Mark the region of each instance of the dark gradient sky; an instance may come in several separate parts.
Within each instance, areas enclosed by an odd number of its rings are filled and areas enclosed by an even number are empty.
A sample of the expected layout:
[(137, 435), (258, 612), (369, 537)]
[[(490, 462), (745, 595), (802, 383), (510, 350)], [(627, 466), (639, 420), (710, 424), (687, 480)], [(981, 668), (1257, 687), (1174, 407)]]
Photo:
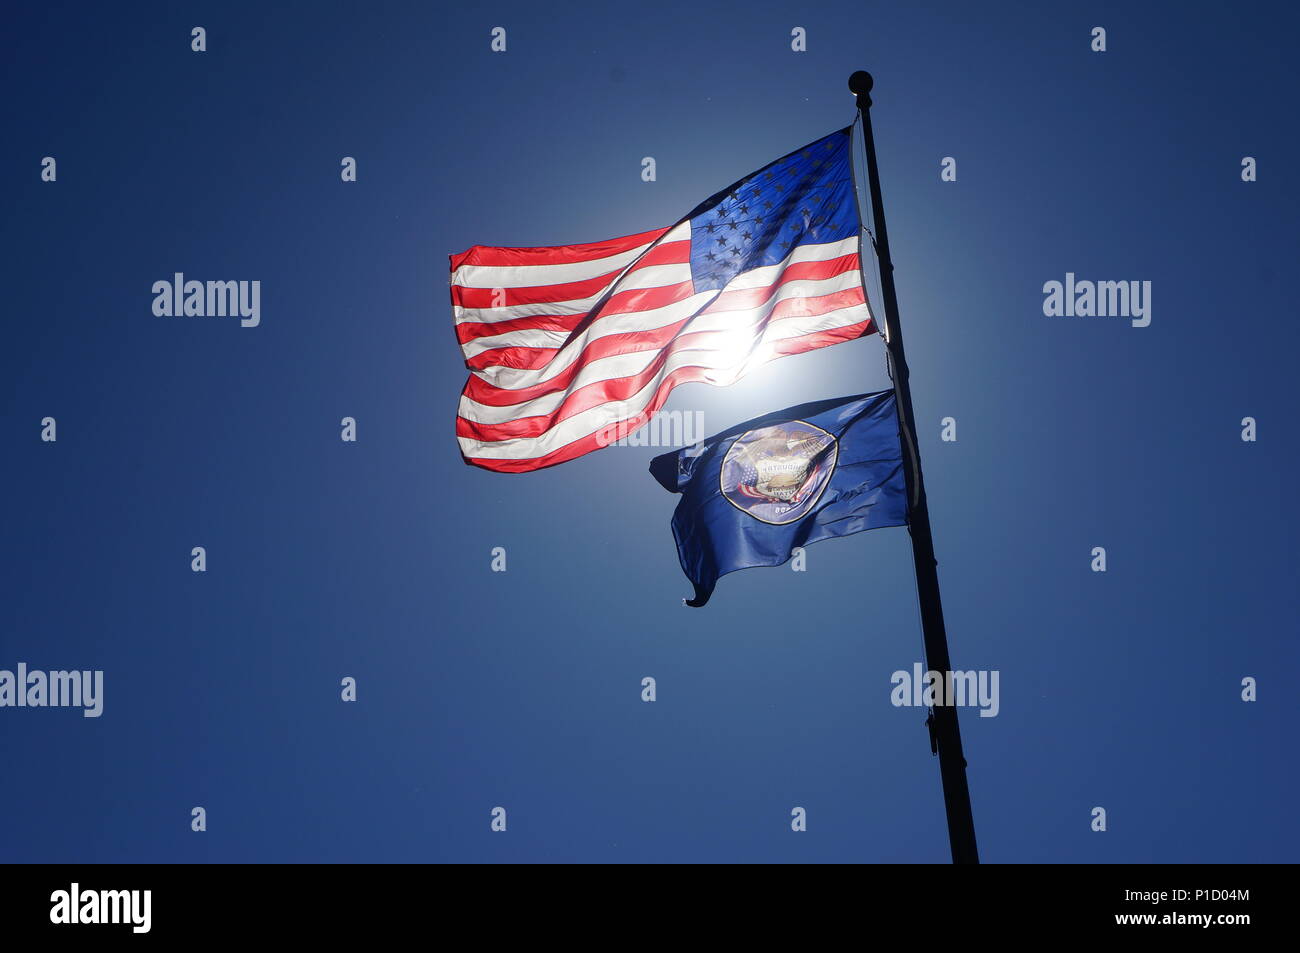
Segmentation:
[[(890, 674), (922, 658), (906, 531), (878, 530), (810, 548), (807, 573), (758, 569), (726, 577), (708, 608), (690, 611), (668, 524), (675, 502), (645, 471), (658, 448), (615, 447), (537, 474), (495, 475), (463, 465), (452, 432), (464, 372), (451, 329), (446, 256), (472, 245), (589, 242), (669, 224), (728, 182), (852, 120), (849, 72), (876, 73), (875, 124), (954, 664), (1001, 672), (1001, 714), (962, 719), (980, 849), (991, 862), (1275, 861), (1296, 860), (1296, 387), (1294, 118), (1296, 13), (1286, 4), (831, 4), (229, 4), (25, 5), (7, 16), (3, 70), (6, 344), (1, 353), (4, 514), (0, 667), (104, 669), (104, 716), (53, 709), (0, 709), (0, 861), (947, 861), (941, 794), (920, 711), (890, 706)], [(702, 412), (709, 433), (784, 406), (886, 387), (882, 346), (871, 338), (776, 362), (729, 389), (682, 386), (667, 407)], [(1153, 281), (1153, 323), (1044, 317), (1041, 287), (1066, 275)], [(196, 279), (260, 279), (262, 323), (153, 316), (151, 284), (179, 270)], [(359, 159), (359, 182), (339, 182), (340, 157)], [(1242, 677), (1260, 678), (1259, 702), (1239, 700)], [(338, 440), (343, 415), (359, 420), (358, 443)], [(192, 546), (207, 547), (208, 573), (189, 572)], [(1106, 546), (1110, 571), (1089, 572), (1089, 551)], [(1239, 181), (1244, 155), (1259, 158), (1259, 182)], [(360, 682), (355, 705), (338, 700), (343, 675)], [(209, 52), (189, 51), (193, 25), (207, 27)], [(507, 547), (508, 573), (489, 572), (492, 547)], [(939, 442), (941, 417), (958, 419), (958, 442)], [(939, 181), (941, 157), (957, 157), (958, 182)], [(1259, 419), (1258, 443), (1239, 440), (1244, 415)], [(507, 28), (508, 52), (489, 52), (489, 30)], [(58, 182), (38, 180), (44, 155), (58, 158)], [(495, 805), (510, 811), (506, 834), (488, 830)], [(38, 440), (45, 415), (58, 418), (58, 443)], [(807, 28), (808, 53), (789, 51), (792, 27)], [(208, 809), (208, 831), (189, 831), (192, 806)], [(808, 832), (789, 831), (793, 806), (808, 809)], [(639, 701), (644, 675), (658, 679), (658, 702)], [(1108, 52), (1088, 50), (1095, 25), (1108, 29)], [(657, 158), (658, 181), (641, 182), (641, 157)], [(1095, 805), (1108, 809), (1109, 831), (1089, 830)]]

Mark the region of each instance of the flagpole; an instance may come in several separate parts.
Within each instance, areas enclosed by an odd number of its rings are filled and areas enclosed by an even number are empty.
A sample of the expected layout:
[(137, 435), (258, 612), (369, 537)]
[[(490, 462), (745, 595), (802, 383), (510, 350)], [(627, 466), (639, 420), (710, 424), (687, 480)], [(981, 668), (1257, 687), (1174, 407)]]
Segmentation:
[[(909, 525), (927, 665), (930, 670), (945, 674), (951, 671), (930, 522), (916, 438), (916, 429), (896, 295), (870, 115), (873, 76), (860, 70), (849, 78), (849, 88), (856, 96), (865, 151), (885, 319), (885, 338), (894, 382), (901, 437), (904, 445), (904, 469), (909, 502)], [(979, 861), (956, 707), (942, 704), (934, 707), (930, 714), (931, 746), (938, 753), (953, 863), (974, 864)]]

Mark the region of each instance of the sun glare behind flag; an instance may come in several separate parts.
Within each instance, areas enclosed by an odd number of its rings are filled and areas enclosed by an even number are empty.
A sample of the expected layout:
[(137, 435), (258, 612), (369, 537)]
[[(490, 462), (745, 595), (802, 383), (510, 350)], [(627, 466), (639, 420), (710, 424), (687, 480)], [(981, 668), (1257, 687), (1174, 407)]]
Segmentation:
[(675, 385), (695, 381), (725, 387), (768, 361), (853, 339), (875, 330), (863, 288), (859, 255), (860, 222), (851, 171), (850, 129), (842, 129), (781, 158), (706, 200), (676, 225), (597, 243), (539, 248), (474, 247), (451, 258), (451, 295), (457, 335), (470, 375), (460, 399), (456, 433), (465, 462), (500, 472), (530, 471), (568, 461), (635, 432), (664, 404)]

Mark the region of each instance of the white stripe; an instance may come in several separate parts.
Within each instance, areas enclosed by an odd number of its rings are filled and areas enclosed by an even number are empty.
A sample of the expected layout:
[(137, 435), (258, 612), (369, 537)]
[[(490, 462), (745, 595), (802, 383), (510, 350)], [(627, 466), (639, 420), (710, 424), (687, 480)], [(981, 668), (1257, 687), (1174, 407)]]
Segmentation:
[[(653, 348), (594, 360), (582, 368), (567, 387), (517, 404), (502, 406), (480, 403), (462, 394), (459, 415), (479, 423), (502, 423), (526, 417), (549, 415), (558, 409), (567, 395), (588, 384), (633, 376), (642, 372), (659, 355), (660, 349)], [(768, 319), (780, 299), (774, 298), (749, 310), (701, 314), (664, 347), (670, 350), (677, 346), (681, 335), (698, 331), (715, 332), (733, 332), (737, 347), (746, 347), (750, 341), (757, 347), (760, 338), (755, 332), (757, 326)], [(805, 333), (823, 316), (797, 316), (778, 321), (764, 329), (763, 339), (776, 340)], [(858, 286), (856, 271), (815, 283), (831, 288), (824, 294)], [(843, 287), (832, 287), (837, 282)]]
[[(772, 349), (766, 338), (751, 351), (739, 354), (733, 352), (687, 350), (672, 354), (659, 373), (629, 400), (622, 402), (607, 402), (567, 418), (537, 437), (517, 438), (501, 441), (485, 442), (463, 437), (458, 438), (463, 454), (468, 457), (495, 459), (535, 459), (635, 416), (648, 405), (666, 376), (680, 367), (701, 367), (714, 371), (705, 378), (707, 382), (716, 386), (728, 386), (743, 377), (748, 370), (772, 357)], [(819, 316), (815, 323), (804, 326), (800, 333), (807, 333), (849, 326), (865, 320), (869, 316), (864, 305), (855, 305)]]
[(727, 290), (741, 290), (766, 286), (776, 281), (782, 271), (790, 265), (805, 262), (827, 261), (858, 252), (859, 238), (855, 235), (836, 242), (816, 244), (797, 245), (784, 260), (774, 264), (757, 268), (736, 275), (727, 286)]
[(675, 285), (691, 279), (691, 271), (689, 261), (674, 263), (666, 263), (642, 266), (633, 266), (624, 276), (614, 283), (613, 293)]
[(491, 308), (468, 308), (453, 304), (453, 312), (456, 325), (470, 322), (481, 323), (493, 323), (538, 316), (560, 316), (586, 313), (599, 301), (608, 289), (608, 284), (596, 293), (586, 298), (569, 301), (549, 303), (545, 302), (513, 305)]

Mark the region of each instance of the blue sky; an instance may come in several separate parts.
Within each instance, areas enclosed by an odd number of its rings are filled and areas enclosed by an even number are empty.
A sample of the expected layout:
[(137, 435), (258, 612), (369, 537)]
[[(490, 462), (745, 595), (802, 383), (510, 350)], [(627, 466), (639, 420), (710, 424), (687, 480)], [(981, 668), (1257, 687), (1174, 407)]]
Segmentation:
[[(446, 257), (474, 244), (543, 245), (593, 241), (671, 224), (721, 186), (853, 120), (847, 75), (862, 67), (876, 74), (874, 121), (954, 665), (1001, 672), (998, 717), (961, 716), (980, 851), (987, 862), (1293, 861), (1300, 845), (1293, 809), (1297, 528), (1294, 371), (1295, 127), (1284, 107), (1296, 94), (1295, 13), (1285, 5), (892, 4), (613, 6), (253, 4), (42, 5), (15, 12), (4, 42), (4, 239), (9, 285), (0, 428), (5, 447), (1, 667), (103, 669), (103, 717), (56, 709), (0, 709), (0, 859), (7, 861), (540, 861), (943, 862), (949, 859), (938, 774), (919, 710), (890, 706), (890, 675), (923, 657), (906, 531), (883, 529), (810, 547), (807, 571), (754, 570), (727, 576), (705, 610), (689, 610), (668, 524), (676, 501), (645, 472), (658, 448), (614, 447), (537, 474), (497, 475), (463, 465), (452, 431), (464, 370), (451, 329)], [(667, 408), (702, 413), (709, 433), (784, 406), (887, 387), (881, 342), (866, 339), (774, 363), (732, 387), (682, 386)], [(153, 316), (151, 284), (180, 270), (192, 278), (261, 280), (262, 323)], [(1043, 315), (1043, 282), (1085, 278), (1152, 281), (1152, 323)], [(358, 158), (358, 182), (340, 182), (340, 157)], [(1241, 182), (1241, 157), (1258, 158), (1258, 182)], [(342, 416), (358, 420), (357, 443), (339, 441)], [(1108, 572), (1089, 571), (1092, 547), (1106, 547)], [(57, 182), (40, 181), (41, 157), (57, 158)], [(202, 545), (209, 571), (190, 572), (190, 548)], [(339, 700), (342, 677), (357, 678), (358, 701)], [(1245, 676), (1259, 678), (1259, 701), (1240, 700)], [(508, 809), (508, 831), (488, 829), (493, 807)], [(58, 442), (39, 440), (44, 416), (57, 418)], [(1242, 417), (1258, 419), (1258, 441), (1240, 440)], [(808, 810), (808, 831), (790, 831), (792, 807)], [(507, 28), (507, 52), (489, 51), (494, 26)], [(939, 180), (942, 157), (957, 159), (957, 182)], [(206, 27), (208, 51), (190, 51), (193, 26)], [(1106, 27), (1107, 52), (1090, 51), (1092, 27)], [(658, 701), (640, 701), (642, 677), (657, 679)], [(495, 546), (506, 547), (508, 572), (489, 571)], [(207, 808), (208, 830), (190, 831), (193, 806)], [(957, 418), (957, 442), (939, 440), (945, 416)], [(1108, 831), (1090, 830), (1093, 807), (1106, 807)], [(792, 28), (807, 30), (807, 52), (790, 51)], [(657, 181), (641, 181), (642, 157), (656, 158)]]

